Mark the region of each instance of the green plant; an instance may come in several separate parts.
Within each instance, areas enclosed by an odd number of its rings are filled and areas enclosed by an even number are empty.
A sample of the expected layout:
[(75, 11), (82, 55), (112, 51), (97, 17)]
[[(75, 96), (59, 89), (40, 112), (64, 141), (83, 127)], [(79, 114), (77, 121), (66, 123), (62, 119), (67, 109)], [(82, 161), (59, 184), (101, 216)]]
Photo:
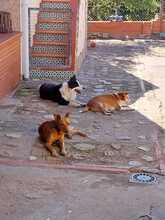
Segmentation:
[(150, 20), (154, 18), (155, 16), (159, 11), (160, 0), (89, 0), (88, 3), (88, 11), (89, 11), (88, 15), (89, 20), (108, 20), (108, 19), (110, 15), (114, 15), (116, 13), (123, 16), (124, 20)]

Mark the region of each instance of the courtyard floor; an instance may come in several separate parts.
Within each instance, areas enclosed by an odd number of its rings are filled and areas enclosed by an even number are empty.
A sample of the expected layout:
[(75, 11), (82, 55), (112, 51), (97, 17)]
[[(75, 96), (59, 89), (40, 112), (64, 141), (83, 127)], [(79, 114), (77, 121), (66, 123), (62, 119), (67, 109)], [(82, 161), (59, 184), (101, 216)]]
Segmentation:
[[(122, 91), (128, 91), (130, 98), (130, 107), (134, 110), (126, 111), (116, 112), (110, 116), (106, 116), (99, 113), (80, 113), (80, 109), (71, 107), (59, 106), (52, 102), (40, 100), (38, 93), (39, 85), (43, 82), (33, 81), (22, 82), (13, 95), (2, 100), (0, 111), (0, 123), (1, 134), (0, 142), (1, 146), (0, 155), (3, 163), (3, 159), (25, 160), (48, 161), (60, 165), (88, 165), (105, 165), (109, 167), (129, 170), (135, 167), (144, 170), (152, 169), (158, 172), (164, 169), (164, 159), (163, 161), (164, 145), (163, 137), (164, 131), (164, 96), (162, 95), (164, 91), (163, 83), (165, 79), (164, 74), (165, 64), (162, 62), (165, 57), (165, 43), (160, 41), (145, 41), (141, 40), (127, 41), (109, 40), (111, 41), (97, 41), (97, 46), (88, 50), (88, 54), (78, 76), (79, 81), (86, 88), (78, 99), (85, 103), (93, 96), (104, 93)], [(66, 140), (66, 146), (68, 153), (67, 157), (52, 158), (39, 140), (37, 130), (39, 125), (44, 121), (52, 118), (53, 113), (65, 113), (69, 111), (71, 113), (72, 123), (74, 127), (78, 127), (88, 135), (88, 138), (73, 137), (73, 140)]]
[[(115, 112), (110, 116), (106, 116), (99, 113), (81, 113), (79, 108), (59, 106), (52, 102), (40, 100), (37, 90), (42, 81), (23, 81), (12, 95), (1, 100), (0, 105), (0, 147), (1, 181), (0, 218), (5, 220), (14, 219), (20, 220), (24, 219), (31, 220), (77, 219), (134, 220), (161, 220), (165, 219), (164, 212), (164, 198), (162, 193), (164, 189), (164, 179), (160, 177), (160, 184), (147, 188), (128, 184), (128, 173), (133, 172), (144, 171), (159, 174), (165, 174), (165, 101), (164, 95), (165, 91), (165, 45), (165, 41), (140, 40), (128, 41), (110, 40), (108, 41), (96, 41), (96, 48), (89, 48), (87, 56), (78, 75), (79, 82), (87, 88), (78, 99), (84, 103), (95, 95), (109, 92), (128, 91), (130, 96), (130, 106), (133, 111), (125, 111)], [(38, 127), (43, 121), (51, 119), (54, 112), (63, 113), (71, 112), (73, 126), (79, 128), (87, 134), (88, 138), (75, 137), (71, 140), (65, 140), (67, 151), (67, 157), (53, 158), (38, 139)], [(104, 174), (90, 173), (89, 171), (104, 171), (109, 173)], [(70, 169), (88, 171), (84, 173), (70, 171)], [(57, 170), (52, 168), (68, 169), (68, 172)], [(119, 173), (118, 177), (110, 174)]]

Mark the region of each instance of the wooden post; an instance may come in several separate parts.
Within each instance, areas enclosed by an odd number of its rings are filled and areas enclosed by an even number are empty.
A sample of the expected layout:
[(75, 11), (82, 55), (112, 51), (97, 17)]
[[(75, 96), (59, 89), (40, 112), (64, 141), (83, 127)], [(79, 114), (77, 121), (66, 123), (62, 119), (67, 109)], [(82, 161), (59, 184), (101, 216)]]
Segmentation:
[(2, 11), (0, 11), (0, 33), (8, 33), (12, 32), (12, 24), (10, 16), (10, 13)]

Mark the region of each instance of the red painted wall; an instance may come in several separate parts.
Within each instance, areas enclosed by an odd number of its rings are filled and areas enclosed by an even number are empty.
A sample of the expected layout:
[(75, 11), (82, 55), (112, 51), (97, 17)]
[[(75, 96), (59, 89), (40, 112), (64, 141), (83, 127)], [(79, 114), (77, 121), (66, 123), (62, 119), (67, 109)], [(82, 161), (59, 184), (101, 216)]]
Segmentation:
[(154, 33), (165, 32), (165, 20), (162, 21), (158, 20), (156, 21), (131, 21), (117, 22), (109, 21), (111, 22), (99, 21), (92, 21), (88, 22), (88, 33), (108, 33), (113, 37), (123, 37), (127, 36), (134, 37), (139, 37), (145, 35), (145, 36), (149, 36)]
[(0, 98), (1, 98), (13, 91), (13, 89), (15, 89), (19, 82), (21, 77), (21, 66), (20, 61), (21, 63), (20, 48), (20, 34), (18, 33), (12, 33), (10, 34), (0, 34)]

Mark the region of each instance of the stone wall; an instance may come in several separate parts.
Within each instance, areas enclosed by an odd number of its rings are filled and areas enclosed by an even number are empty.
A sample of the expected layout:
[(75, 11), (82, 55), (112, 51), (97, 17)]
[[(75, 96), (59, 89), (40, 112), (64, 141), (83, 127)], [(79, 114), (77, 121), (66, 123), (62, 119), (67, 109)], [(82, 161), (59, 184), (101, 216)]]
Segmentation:
[(11, 13), (12, 22), (13, 30), (16, 31), (20, 31), (20, 0), (0, 0), (0, 10), (2, 11), (6, 11)]

